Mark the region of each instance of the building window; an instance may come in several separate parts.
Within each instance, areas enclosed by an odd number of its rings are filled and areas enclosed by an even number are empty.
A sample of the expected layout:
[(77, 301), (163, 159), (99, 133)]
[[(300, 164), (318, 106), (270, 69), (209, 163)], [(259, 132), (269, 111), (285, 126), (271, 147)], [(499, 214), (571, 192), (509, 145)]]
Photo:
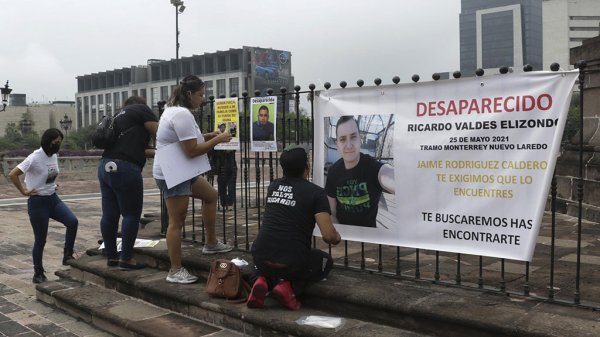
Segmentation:
[(99, 116), (104, 116), (105, 114), (104, 96), (105, 95), (102, 94), (98, 95), (98, 108)]
[(214, 63), (214, 59), (211, 57), (207, 57), (206, 60), (206, 65), (205, 63), (206, 68), (206, 72), (207, 74), (211, 74), (215, 72)]
[(214, 94), (213, 81), (211, 80), (207, 81), (205, 81), (205, 96), (207, 97), (214, 96)]
[(127, 100), (128, 96), (128, 91), (122, 91), (121, 96), (122, 94), (122, 103), (123, 103)]
[(169, 87), (167, 86), (161, 86), (160, 91), (161, 89), (160, 96), (160, 100), (166, 100), (168, 97), (169, 92), (168, 94)]
[(570, 20), (600, 20), (600, 16), (569, 16)]
[(240, 59), (240, 54), (231, 54), (230, 56), (230, 60), (231, 70), (234, 71), (235, 71), (240, 69), (240, 64), (239, 57)]
[(217, 60), (218, 72), (224, 72), (227, 70), (226, 57), (225, 55), (221, 55), (217, 57)]
[(225, 84), (225, 79), (221, 79), (217, 80), (217, 96), (219, 97), (223, 96), (222, 95), (226, 97), (227, 96)]
[(86, 95), (83, 99), (83, 125), (85, 126), (90, 125), (90, 98), (87, 96)]
[(239, 95), (239, 78), (235, 77), (237, 78), (230, 78), (229, 81), (229, 87), (230, 93), (235, 93), (238, 97)]
[(158, 106), (157, 102), (160, 101), (159, 90), (159, 88), (158, 87), (154, 87), (152, 88), (151, 89), (152, 103), (152, 107), (156, 107)]
[(110, 93), (105, 95), (105, 99), (106, 113), (107, 115), (111, 115), (113, 114), (111, 96), (112, 96)]
[(147, 96), (147, 90), (145, 89), (140, 89), (140, 96), (144, 98), (146, 101), (146, 102), (148, 101)]
[(117, 91), (116, 93), (113, 93), (113, 98), (115, 110), (116, 111), (121, 109), (121, 104), (120, 95)]
[(97, 112), (96, 99), (96, 95), (93, 95), (89, 98), (91, 98), (91, 122), (94, 123), (97, 121)]

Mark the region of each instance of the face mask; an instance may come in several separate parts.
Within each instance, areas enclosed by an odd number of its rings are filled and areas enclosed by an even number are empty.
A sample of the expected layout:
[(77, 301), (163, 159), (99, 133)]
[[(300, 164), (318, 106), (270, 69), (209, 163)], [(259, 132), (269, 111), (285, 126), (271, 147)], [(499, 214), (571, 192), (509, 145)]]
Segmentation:
[(50, 144), (49, 149), (50, 156), (51, 155), (55, 154), (59, 152), (60, 146), (59, 144)]

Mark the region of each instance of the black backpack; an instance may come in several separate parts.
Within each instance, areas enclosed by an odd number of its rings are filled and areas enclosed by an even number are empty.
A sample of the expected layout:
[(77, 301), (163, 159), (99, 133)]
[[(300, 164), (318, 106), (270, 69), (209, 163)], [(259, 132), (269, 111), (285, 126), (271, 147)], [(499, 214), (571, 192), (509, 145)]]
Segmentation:
[(92, 132), (91, 137), (92, 142), (95, 147), (101, 149), (109, 149), (116, 144), (117, 140), (122, 136), (132, 129), (133, 127), (121, 132), (116, 129), (118, 129), (115, 120), (115, 119), (124, 112), (121, 112), (115, 116), (105, 115), (98, 124), (95, 130)]

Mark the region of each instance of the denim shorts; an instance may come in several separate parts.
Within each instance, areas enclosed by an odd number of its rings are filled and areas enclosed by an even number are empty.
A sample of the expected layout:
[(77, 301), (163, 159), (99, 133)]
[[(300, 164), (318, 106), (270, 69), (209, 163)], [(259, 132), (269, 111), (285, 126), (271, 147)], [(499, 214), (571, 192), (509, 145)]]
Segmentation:
[(190, 179), (172, 187), (173, 188), (167, 188), (166, 181), (161, 179), (155, 179), (157, 185), (163, 194), (163, 198), (166, 199), (171, 197), (180, 196), (192, 196), (192, 185), (199, 177), (195, 177)]

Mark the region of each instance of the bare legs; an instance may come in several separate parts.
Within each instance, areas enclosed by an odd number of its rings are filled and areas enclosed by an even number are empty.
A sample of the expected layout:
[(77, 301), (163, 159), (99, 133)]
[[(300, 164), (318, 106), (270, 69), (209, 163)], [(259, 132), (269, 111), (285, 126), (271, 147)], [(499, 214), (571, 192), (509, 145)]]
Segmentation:
[(216, 222), (217, 200), (218, 195), (216, 190), (203, 177), (199, 177), (192, 186), (192, 193), (194, 198), (200, 199), (203, 201), (202, 210), (202, 217), (206, 233), (206, 241), (208, 245), (213, 245), (217, 243), (216, 232)]
[[(183, 225), (187, 215), (189, 200), (189, 196), (176, 196), (165, 199), (169, 217), (169, 223), (166, 236), (167, 245), (171, 266), (171, 271), (176, 271), (182, 267), (181, 258), (181, 234)], [(192, 185), (192, 197), (203, 201), (202, 212), (202, 217), (205, 227), (207, 244), (212, 245), (217, 242), (215, 224), (217, 204), (217, 191), (202, 177), (198, 177)]]

